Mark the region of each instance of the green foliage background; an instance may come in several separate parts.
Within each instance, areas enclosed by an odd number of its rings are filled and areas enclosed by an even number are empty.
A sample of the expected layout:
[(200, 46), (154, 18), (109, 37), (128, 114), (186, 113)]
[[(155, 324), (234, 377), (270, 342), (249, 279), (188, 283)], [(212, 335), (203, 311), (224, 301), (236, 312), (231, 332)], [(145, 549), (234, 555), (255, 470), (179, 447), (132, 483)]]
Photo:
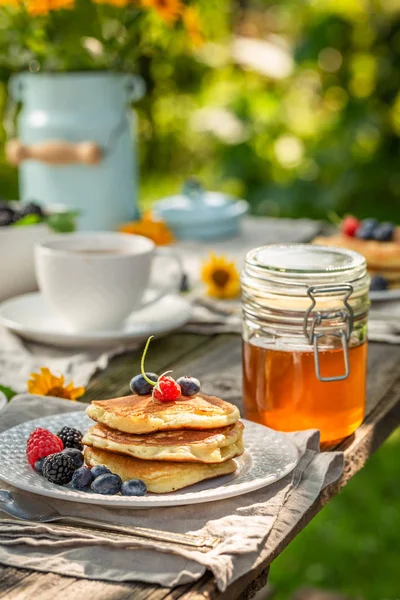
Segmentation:
[[(154, 52), (146, 48), (138, 59), (135, 54), (135, 67), (146, 79), (149, 94), (138, 106), (142, 188), (142, 202), (148, 203), (164, 194), (176, 191), (185, 177), (196, 174), (210, 187), (229, 191), (249, 199), (254, 213), (297, 217), (304, 216), (324, 218), (331, 210), (400, 221), (400, 8), (396, 0), (283, 0), (279, 2), (212, 0), (201, 3), (206, 36), (210, 41), (196, 52), (189, 52), (181, 37), (157, 38), (163, 52)], [(231, 58), (232, 31), (255, 32), (260, 39), (277, 39), (285, 44), (294, 61), (293, 71), (284, 78), (271, 78), (239, 65)], [(230, 117), (239, 135), (223, 136), (216, 126), (199, 126), (211, 112)], [(3, 160), (0, 165), (1, 195), (14, 198), (17, 193), (16, 174)], [(0, 97), (0, 104), (4, 110), (6, 95), (4, 82)], [(9, 73), (4, 67), (1, 73), (5, 83)]]

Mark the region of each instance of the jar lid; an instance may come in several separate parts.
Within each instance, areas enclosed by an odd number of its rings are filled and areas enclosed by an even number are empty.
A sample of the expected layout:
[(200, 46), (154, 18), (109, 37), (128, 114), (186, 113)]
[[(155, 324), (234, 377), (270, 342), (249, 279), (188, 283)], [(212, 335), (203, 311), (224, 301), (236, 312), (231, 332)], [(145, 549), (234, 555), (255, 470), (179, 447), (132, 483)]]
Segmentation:
[(304, 285), (306, 282), (311, 285), (317, 285), (331, 283), (353, 282), (360, 278), (364, 278), (366, 274), (366, 260), (362, 255), (356, 252), (342, 248), (307, 244), (273, 244), (253, 249), (247, 254), (245, 264), (245, 271), (250, 275), (258, 279), (292, 286)]

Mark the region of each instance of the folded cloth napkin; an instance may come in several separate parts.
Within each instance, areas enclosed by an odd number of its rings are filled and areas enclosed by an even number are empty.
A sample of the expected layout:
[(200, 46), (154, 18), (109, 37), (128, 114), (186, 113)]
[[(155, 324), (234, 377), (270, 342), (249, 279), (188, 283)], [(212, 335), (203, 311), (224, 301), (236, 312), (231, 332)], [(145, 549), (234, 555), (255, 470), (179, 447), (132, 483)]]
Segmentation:
[[(343, 469), (343, 454), (338, 452), (319, 453), (319, 434), (315, 430), (288, 434), (299, 449), (300, 460), (294, 472), (275, 484), (241, 496), (216, 502), (185, 506), (139, 510), (118, 509), (46, 499), (63, 514), (92, 518), (114, 523), (134, 525), (171, 532), (218, 536), (222, 541), (208, 552), (200, 552), (197, 548), (175, 547), (175, 555), (160, 547), (157, 541), (145, 540), (137, 547), (132, 547), (128, 541), (107, 539), (100, 534), (65, 531), (61, 533), (50, 525), (33, 525), (15, 521), (11, 523), (8, 517), (0, 522), (0, 564), (91, 579), (114, 581), (140, 581), (172, 587), (197, 580), (208, 568), (213, 572), (219, 589), (223, 591), (229, 584), (273, 555), (277, 546), (301, 519), (314, 502), (324, 487), (338, 479)], [(0, 414), (0, 431), (32, 418), (79, 409), (80, 405), (69, 401), (27, 395), (14, 398)], [(6, 483), (0, 483), (0, 488), (13, 490)]]
[[(0, 383), (11, 387), (19, 392), (25, 391), (29, 375), (44, 365), (56, 374), (63, 374), (67, 380), (73, 380), (76, 385), (85, 386), (95, 371), (105, 369), (113, 356), (126, 351), (135, 349), (138, 344), (134, 343), (113, 345), (108, 348), (84, 350), (80, 349), (63, 349), (24, 341), (11, 333), (4, 327), (0, 327)], [(201, 243), (190, 241), (179, 242), (173, 246), (176, 253), (180, 255), (184, 269), (189, 278), (191, 288), (196, 295), (199, 287), (201, 262), (210, 251), (225, 255), (241, 268), (247, 251), (254, 247), (274, 242), (297, 242), (311, 239), (319, 231), (321, 226), (319, 222), (304, 219), (296, 221), (295, 228), (292, 220), (286, 219), (261, 218), (248, 217), (244, 222), (241, 234), (235, 238)], [(195, 303), (193, 313), (193, 328), (189, 331), (198, 331), (205, 334), (233, 330), (227, 319), (223, 323), (217, 322), (212, 312), (205, 312)], [(180, 275), (164, 261), (155, 261), (152, 278), (159, 285), (169, 285), (176, 288)]]

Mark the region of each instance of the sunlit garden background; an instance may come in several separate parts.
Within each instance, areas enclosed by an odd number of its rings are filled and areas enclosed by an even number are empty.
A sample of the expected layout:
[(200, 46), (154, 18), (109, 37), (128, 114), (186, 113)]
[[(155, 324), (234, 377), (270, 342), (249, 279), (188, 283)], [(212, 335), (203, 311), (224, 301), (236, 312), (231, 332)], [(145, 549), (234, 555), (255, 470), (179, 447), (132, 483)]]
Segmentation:
[[(197, 4), (199, 21), (184, 24), (190, 36), (169, 35), (153, 21), (135, 22), (121, 34), (125, 38), (124, 53), (103, 60), (88, 40), (87, 44), (87, 70), (109, 68), (108, 60), (119, 59), (112, 65), (140, 73), (147, 83), (147, 95), (137, 106), (141, 169), (141, 206), (177, 191), (186, 177), (196, 175), (208, 188), (228, 191), (248, 200), (254, 214), (292, 217), (331, 218), (333, 212), (400, 222), (400, 6), (398, 0), (281, 0), (277, 3), (261, 0), (203, 0)], [(398, 560), (400, 553), (400, 436), (393, 436), (364, 469), (273, 565), (271, 579), (280, 600), (287, 599), (299, 586), (324, 587), (368, 600), (393, 600), (400, 595)], [(58, 40), (57, 13), (51, 14), (54, 43), (49, 48), (38, 27), (33, 28), (9, 11), (0, 10), (0, 111), (8, 124), (16, 109), (7, 100), (7, 80), (12, 73), (29, 64), (34, 71), (36, 56), (48, 70), (73, 70), (77, 50), (65, 33), (62, 52), (55, 52)], [(0, 157), (0, 195), (7, 199), (17, 198), (17, 172)], [(77, 0), (83, 18), (70, 23), (75, 35), (91, 21), (96, 6)], [(105, 12), (107, 27), (102, 35), (114, 35), (113, 6), (97, 6)], [(21, 53), (21, 35), (30, 48), (30, 53)], [(7, 126), (0, 133), (4, 143)]]

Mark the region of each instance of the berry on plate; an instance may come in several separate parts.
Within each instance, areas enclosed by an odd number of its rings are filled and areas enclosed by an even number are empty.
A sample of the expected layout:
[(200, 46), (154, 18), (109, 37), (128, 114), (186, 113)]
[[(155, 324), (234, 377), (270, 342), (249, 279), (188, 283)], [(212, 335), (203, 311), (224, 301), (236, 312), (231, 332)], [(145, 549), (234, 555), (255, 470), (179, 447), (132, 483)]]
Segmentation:
[(103, 465), (97, 465), (93, 467), (92, 466), (91, 472), (93, 479), (105, 474), (111, 473), (110, 469), (109, 469)]
[(47, 457), (44, 462), (42, 470), (44, 476), (49, 482), (61, 485), (66, 484), (70, 482), (76, 469), (75, 463), (71, 457), (61, 452), (54, 454)]
[(29, 436), (27, 442), (27, 457), (29, 464), (33, 467), (37, 460), (62, 451), (64, 447), (62, 440), (48, 430), (41, 428), (36, 428)]
[(42, 474), (43, 464), (46, 457), (40, 459), (35, 462), (34, 467), (35, 471), (41, 474)]
[(188, 376), (184, 376), (177, 379), (177, 384), (180, 386), (182, 395), (185, 396), (193, 396), (200, 392), (200, 384), (199, 380), (193, 377)]
[(82, 434), (79, 430), (69, 427), (65, 426), (56, 434), (63, 442), (65, 448), (75, 448), (81, 450), (83, 449), (82, 438)]
[(341, 230), (343, 234), (347, 236), (354, 237), (361, 224), (361, 222), (355, 217), (350, 215), (345, 217), (342, 221), (341, 226)]
[(388, 289), (388, 282), (385, 277), (384, 277), (380, 275), (376, 275), (371, 278), (370, 286), (370, 290), (373, 291), (384, 291)]
[(375, 239), (374, 238), (375, 231), (378, 226), (378, 221), (373, 218), (368, 219), (364, 219), (361, 223), (360, 227), (356, 230), (355, 236), (360, 239), (369, 240)]
[(68, 455), (73, 459), (75, 464), (77, 468), (79, 468), (83, 465), (84, 461), (83, 453), (79, 450), (75, 448), (66, 448), (61, 452)]
[(95, 492), (104, 495), (114, 495), (119, 493), (121, 489), (122, 481), (118, 475), (110, 473), (105, 474), (101, 475), (94, 480), (91, 485), (91, 489)]
[(145, 373), (147, 378), (154, 382), (153, 384), (148, 383), (148, 382), (141, 373), (132, 378), (130, 384), (130, 388), (133, 393), (139, 395), (148, 395), (152, 393), (153, 386), (157, 381), (159, 376), (156, 373), (150, 372)]
[(376, 228), (374, 232), (374, 239), (378, 241), (392, 241), (394, 237), (396, 226), (395, 224), (389, 222), (380, 223)]
[(85, 490), (90, 487), (90, 486), (93, 481), (93, 476), (90, 469), (86, 467), (80, 467), (73, 473), (72, 480), (72, 488), (80, 490)]
[(121, 494), (124, 496), (143, 496), (147, 493), (147, 489), (146, 485), (142, 480), (138, 479), (133, 479), (124, 482), (121, 487)]

